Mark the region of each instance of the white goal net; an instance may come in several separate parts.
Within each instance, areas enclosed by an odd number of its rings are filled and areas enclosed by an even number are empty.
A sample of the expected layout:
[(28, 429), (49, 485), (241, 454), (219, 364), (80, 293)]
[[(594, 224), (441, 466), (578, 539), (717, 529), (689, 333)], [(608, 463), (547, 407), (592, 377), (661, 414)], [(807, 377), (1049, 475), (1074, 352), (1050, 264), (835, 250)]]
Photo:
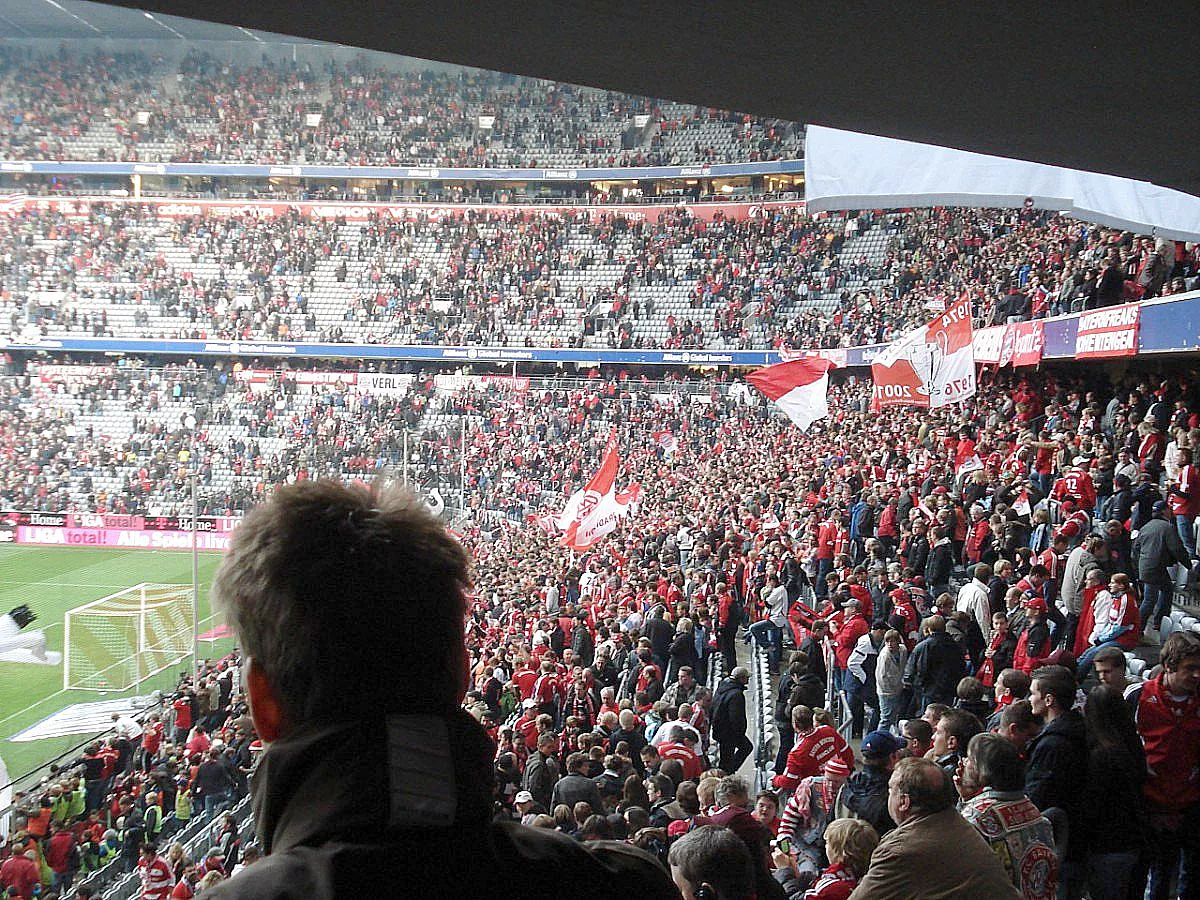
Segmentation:
[(68, 611), (64, 623), (64, 690), (74, 689), (120, 691), (133, 687), (149, 677), (178, 662), (191, 653), (194, 618), (191, 586), (142, 583)]

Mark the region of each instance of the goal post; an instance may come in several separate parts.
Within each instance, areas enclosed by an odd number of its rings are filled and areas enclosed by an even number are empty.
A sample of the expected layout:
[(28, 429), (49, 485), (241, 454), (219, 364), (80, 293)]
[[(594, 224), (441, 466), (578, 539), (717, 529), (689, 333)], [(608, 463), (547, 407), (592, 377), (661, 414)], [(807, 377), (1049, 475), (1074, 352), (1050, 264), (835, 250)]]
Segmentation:
[(180, 661), (192, 652), (193, 610), (191, 586), (142, 583), (70, 610), (65, 614), (64, 635), (63, 690), (126, 691)]

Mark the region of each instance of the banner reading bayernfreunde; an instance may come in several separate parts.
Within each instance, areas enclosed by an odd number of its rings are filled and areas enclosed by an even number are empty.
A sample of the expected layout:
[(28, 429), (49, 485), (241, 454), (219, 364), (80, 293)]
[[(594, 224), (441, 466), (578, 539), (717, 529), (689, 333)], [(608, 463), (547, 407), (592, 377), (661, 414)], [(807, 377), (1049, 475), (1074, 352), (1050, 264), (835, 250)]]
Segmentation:
[(910, 331), (889, 345), (872, 363), (873, 391), (873, 407), (878, 408), (892, 406), (913, 406), (935, 409), (970, 398), (977, 391), (972, 344), (971, 299), (966, 295), (926, 325)]

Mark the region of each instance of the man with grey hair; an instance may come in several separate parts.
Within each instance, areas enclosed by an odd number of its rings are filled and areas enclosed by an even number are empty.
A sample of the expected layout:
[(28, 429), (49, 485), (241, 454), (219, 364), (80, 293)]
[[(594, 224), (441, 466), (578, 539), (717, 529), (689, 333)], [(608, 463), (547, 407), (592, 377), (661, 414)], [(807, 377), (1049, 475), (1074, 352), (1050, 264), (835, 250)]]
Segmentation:
[(712, 900), (750, 900), (756, 896), (754, 872), (750, 855), (740, 838), (729, 829), (709, 824), (702, 826), (683, 836), (671, 846), (668, 858), (672, 877), (684, 900), (698, 900), (703, 897)]
[(715, 788), (714, 798), (717, 808), (709, 817), (710, 824), (727, 828), (740, 838), (749, 853), (754, 873), (759, 898), (784, 896), (782, 889), (772, 876), (770, 864), (770, 831), (753, 817), (750, 807), (749, 791), (745, 779), (736, 775), (725, 775)]
[(212, 596), (237, 635), (243, 653), (244, 677), (253, 722), (265, 746), (251, 785), (256, 828), (267, 857), (212, 890), (211, 898), (328, 898), (378, 895), (380, 884), (419, 885), (423, 897), (491, 896), (497, 884), (518, 885), (521, 897), (561, 897), (581, 883), (610, 898), (676, 896), (666, 871), (637, 849), (600, 842), (584, 846), (550, 832), (492, 821), (493, 747), (484, 730), (459, 706), (470, 681), (464, 631), (469, 583), (467, 555), (416, 496), (392, 486), (368, 488), (319, 479), (284, 486), (242, 520), (215, 580)]

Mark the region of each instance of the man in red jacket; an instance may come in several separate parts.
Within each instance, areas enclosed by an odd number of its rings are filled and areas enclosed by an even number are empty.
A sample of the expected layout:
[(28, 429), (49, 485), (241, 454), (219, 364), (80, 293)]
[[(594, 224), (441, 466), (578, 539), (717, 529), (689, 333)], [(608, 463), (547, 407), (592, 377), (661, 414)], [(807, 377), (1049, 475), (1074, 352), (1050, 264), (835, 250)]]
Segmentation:
[(824, 599), (827, 594), (826, 576), (832, 571), (835, 552), (834, 547), (838, 532), (838, 524), (835, 517), (831, 516), (820, 525), (817, 537), (817, 550), (816, 555), (818, 567), (815, 588), (817, 599)]
[(796, 735), (796, 742), (787, 757), (785, 771), (772, 779), (772, 786), (786, 790), (794, 790), (804, 778), (821, 774), (827, 761), (835, 755), (840, 756), (853, 771), (855, 763), (854, 751), (837, 731), (828, 725), (816, 724), (812, 709), (802, 705), (793, 710), (792, 722)]
[(36, 849), (21, 853), (18, 845), (14, 844), (14, 854), (0, 866), (0, 888), (15, 889), (16, 895), (24, 900), (30, 900), (34, 895), (35, 886), (40, 887), (40, 874), (36, 859)]
[(51, 827), (51, 835), (45, 851), (45, 861), (53, 872), (53, 889), (60, 893), (69, 888), (74, 875), (72, 868), (78, 869), (78, 856), (73, 852), (77, 845), (75, 834), (65, 824), (53, 823)]
[(718, 648), (724, 656), (728, 665), (736, 660), (736, 634), (739, 623), (735, 614), (735, 604), (736, 598), (723, 581), (717, 585), (717, 606)]
[[(1146, 853), (1142, 866), (1142, 879), (1149, 875), (1151, 900), (1177, 896), (1194, 897), (1199, 887), (1193, 880), (1200, 877), (1200, 695), (1200, 635), (1178, 630), (1168, 637), (1161, 650), (1162, 673), (1128, 695), (1144, 746), (1149, 775), (1143, 789), (1147, 816)], [(1177, 893), (1171, 891), (1171, 884), (1183, 863)]]
[(837, 671), (834, 677), (835, 688), (841, 689), (849, 658), (859, 639), (869, 631), (869, 623), (862, 613), (860, 601), (851, 597), (842, 603), (845, 615), (842, 623), (834, 635), (834, 652)]
[(964, 549), (964, 555), (968, 566), (973, 566), (980, 562), (988, 539), (991, 533), (991, 527), (986, 512), (980, 504), (973, 504), (970, 511), (971, 522), (968, 528)]

